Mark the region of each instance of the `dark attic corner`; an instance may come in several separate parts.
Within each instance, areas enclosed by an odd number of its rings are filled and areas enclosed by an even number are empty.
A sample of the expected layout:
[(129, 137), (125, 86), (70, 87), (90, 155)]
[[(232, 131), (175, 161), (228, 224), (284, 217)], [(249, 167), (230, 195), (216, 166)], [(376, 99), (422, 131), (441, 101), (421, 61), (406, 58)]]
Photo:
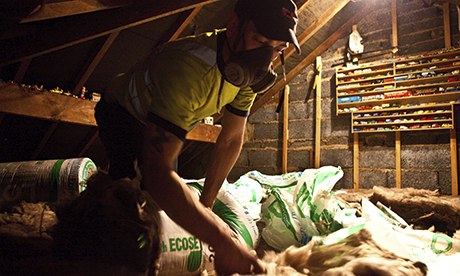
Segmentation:
[[(29, 0), (0, 2), (0, 275), (429, 275), (460, 275), (460, 199), (458, 195), (458, 136), (460, 93), (460, 0), (263, 0), (192, 0), (186, 1), (122, 0)], [(146, 163), (131, 162), (131, 152), (142, 152)], [(110, 115), (96, 121), (96, 105), (106, 112)], [(248, 250), (256, 250), (257, 260), (249, 256)], [(118, 131), (106, 127), (113, 124)]]

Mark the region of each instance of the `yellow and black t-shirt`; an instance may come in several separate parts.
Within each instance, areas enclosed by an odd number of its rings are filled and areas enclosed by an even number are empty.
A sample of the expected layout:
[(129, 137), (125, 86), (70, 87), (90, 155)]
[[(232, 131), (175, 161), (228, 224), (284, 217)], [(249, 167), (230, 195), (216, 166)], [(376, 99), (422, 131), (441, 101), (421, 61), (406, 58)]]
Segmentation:
[(221, 111), (224, 106), (232, 113), (242, 116), (247, 116), (256, 96), (250, 88), (241, 89), (225, 81), (221, 73), (222, 63), (219, 52), (218, 45), (223, 45), (217, 41), (222, 40), (225, 33), (221, 29), (200, 35), (188, 37), (167, 44), (157, 50), (144, 61), (136, 65), (134, 69), (128, 73), (119, 75), (106, 91), (107, 97), (117, 101), (122, 106), (128, 110), (134, 117), (143, 122), (150, 120), (176, 134), (179, 138), (184, 139), (186, 133), (192, 129), (195, 124), (207, 116), (211, 116)]

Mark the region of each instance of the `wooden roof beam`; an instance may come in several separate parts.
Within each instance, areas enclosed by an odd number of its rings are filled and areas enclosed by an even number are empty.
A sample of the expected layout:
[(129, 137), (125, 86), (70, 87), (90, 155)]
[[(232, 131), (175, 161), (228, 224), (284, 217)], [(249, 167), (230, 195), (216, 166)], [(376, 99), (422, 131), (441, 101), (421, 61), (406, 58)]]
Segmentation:
[[(102, 58), (118, 36), (120, 31), (115, 31), (110, 34), (106, 39), (104, 43), (90, 63), (90, 64), (82, 74), (72, 91), (73, 95), (78, 95), (80, 91), (99, 63), (102, 59)], [(163, 44), (164, 42), (174, 40), (178, 38), (185, 28), (191, 21), (194, 17), (201, 9), (201, 6), (193, 9), (182, 12), (180, 17), (170, 29), (164, 36), (160, 41), (159, 45)]]
[(169, 41), (175, 40), (180, 37), (180, 36), (184, 30), (193, 19), (199, 12), (201, 10), (202, 6), (193, 9), (182, 12), (179, 17), (176, 21), (163, 36), (159, 41), (157, 44), (157, 46), (161, 45)]
[(80, 95), (79, 94), (82, 88), (85, 84), (97, 66), (100, 62), (107, 51), (113, 43), (118, 36), (119, 35), (119, 31), (115, 31), (106, 37), (104, 42), (103, 44), (92, 59), (88, 66), (87, 67), (81, 75), (76, 83), (76, 84), (72, 89), (72, 94), (76, 95)]
[[(298, 36), (298, 41), (300, 46), (301, 46), (312, 37), (328, 22), (341, 10), (351, 1), (349, 0), (338, 0), (336, 4), (332, 6), (323, 14), (319, 16), (320, 20), (317, 20), (302, 32), (300, 36)], [(285, 52), (285, 60), (294, 53), (295, 49), (293, 45), (290, 45), (288, 49)], [(274, 66), (276, 68), (281, 64), (279, 59), (276, 59)]]
[(66, 1), (63, 1), (51, 3), (43, 3), (43, 5), (39, 11), (20, 20), (20, 23), (25, 23), (56, 18), (86, 13), (116, 8), (126, 6), (131, 4), (133, 2), (130, 0), (104, 1), (96, 0), (70, 0)]
[[(25, 35), (1, 40), (2, 48), (0, 52), (0, 66), (17, 62), (26, 58), (32, 58), (84, 42), (119, 31), (164, 17), (205, 5), (218, 1), (216, 0), (191, 0), (187, 1), (177, 0), (171, 0), (169, 1), (160, 1), (157, 4), (148, 6), (144, 5), (140, 6), (136, 5), (94, 13), (83, 14), (76, 17), (68, 18), (66, 17), (57, 19), (51, 22), (47, 21), (45, 25), (41, 21), (24, 24), (20, 24), (11, 32), (18, 32)], [(47, 28), (47, 32), (43, 33), (42, 28)]]

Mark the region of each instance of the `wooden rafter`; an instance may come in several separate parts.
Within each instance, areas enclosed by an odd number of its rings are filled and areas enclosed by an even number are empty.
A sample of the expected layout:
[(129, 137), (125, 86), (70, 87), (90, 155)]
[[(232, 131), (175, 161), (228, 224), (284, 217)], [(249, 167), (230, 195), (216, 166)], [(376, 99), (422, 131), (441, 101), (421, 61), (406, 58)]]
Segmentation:
[(175, 39), (179, 38), (182, 33), (184, 30), (190, 23), (197, 14), (201, 11), (202, 7), (203, 6), (201, 6), (193, 9), (194, 10), (189, 10), (185, 12), (183, 12), (184, 16), (184, 17), (179, 19), (177, 22), (181, 24), (177, 24), (178, 26), (168, 40), (169, 41), (175, 40)]
[(97, 66), (100, 62), (107, 51), (113, 43), (118, 36), (119, 35), (119, 31), (115, 31), (108, 36), (106, 37), (105, 41), (91, 61), (87, 67), (81, 75), (81, 76), (72, 90), (73, 95), (78, 95), (82, 88), (85, 84)]
[[(351, 1), (349, 0), (339, 0), (336, 4), (330, 7), (325, 13), (321, 15), (320, 20), (317, 20), (302, 32), (298, 37), (298, 41), (300, 45), (302, 45), (313, 36), (328, 22), (341, 10)], [(294, 45), (290, 45), (290, 46), (285, 52), (285, 57), (286, 59), (292, 55), (295, 51)], [(280, 62), (279, 59), (274, 63), (275, 68), (279, 66)]]
[(188, 10), (181, 13), (178, 18), (159, 40), (157, 44), (157, 46), (161, 45), (169, 41), (175, 40), (175, 39), (179, 38), (182, 33), (191, 21), (201, 9), (201, 7), (198, 7), (191, 10)]
[(37, 12), (23, 19), (19, 22), (24, 23), (31, 22), (73, 15), (86, 13), (99, 11), (121, 7), (129, 5), (133, 2), (129, 0), (108, 1), (92, 0), (69, 0), (67, 1), (62, 1), (51, 3), (44, 3), (42, 8)]
[[(118, 9), (114, 9), (93, 13), (83, 14), (75, 18), (59, 18), (59, 20), (47, 20), (45, 25), (42, 21), (26, 24), (20, 24), (5, 34), (1, 37), (2, 51), (0, 51), (0, 65), (10, 64), (28, 58), (32, 58), (100, 37), (161, 18), (215, 2), (218, 0), (192, 0), (188, 1), (174, 0), (169, 1), (159, 1), (159, 3), (151, 7), (134, 5)], [(11, 34), (11, 32), (17, 32), (25, 35), (20, 37), (4, 38)], [(46, 33), (42, 32), (43, 28), (47, 29)]]
[(32, 154), (30, 159), (32, 160), (36, 160), (39, 156), (42, 151), (52, 135), (55, 131), (59, 124), (59, 122), (54, 120), (48, 128), (45, 134), (42, 138), (38, 146), (37, 146)]
[(299, 1), (295, 1), (296, 5), (297, 3), (298, 10), (298, 14), (301, 14), (304, 9), (308, 6), (309, 2), (313, 1), (311, 0), (307, 0), (305, 1), (305, 0), (301, 2), (303, 3), (299, 3)]
[(99, 135), (97, 128), (93, 128), (90, 133), (88, 137), (86, 143), (85, 141), (81, 149), (77, 155), (77, 156), (82, 157), (86, 156), (87, 153), (90, 148), (97, 139), (98, 139)]
[(32, 59), (30, 58), (29, 58), (22, 60), (22, 61), (17, 71), (13, 80), (13, 81), (17, 83), (21, 83), (30, 65)]

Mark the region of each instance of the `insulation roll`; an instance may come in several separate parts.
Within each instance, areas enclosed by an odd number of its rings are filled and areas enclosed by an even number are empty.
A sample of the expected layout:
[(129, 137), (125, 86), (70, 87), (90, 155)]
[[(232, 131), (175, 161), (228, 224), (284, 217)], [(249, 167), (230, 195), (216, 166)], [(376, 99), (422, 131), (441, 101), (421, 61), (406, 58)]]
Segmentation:
[(9, 208), (23, 200), (27, 202), (38, 202), (42, 201), (49, 202), (63, 202), (77, 197), (86, 187), (86, 180), (98, 170), (95, 164), (90, 158), (76, 158), (72, 159), (45, 160), (4, 163), (0, 163), (0, 210)]

